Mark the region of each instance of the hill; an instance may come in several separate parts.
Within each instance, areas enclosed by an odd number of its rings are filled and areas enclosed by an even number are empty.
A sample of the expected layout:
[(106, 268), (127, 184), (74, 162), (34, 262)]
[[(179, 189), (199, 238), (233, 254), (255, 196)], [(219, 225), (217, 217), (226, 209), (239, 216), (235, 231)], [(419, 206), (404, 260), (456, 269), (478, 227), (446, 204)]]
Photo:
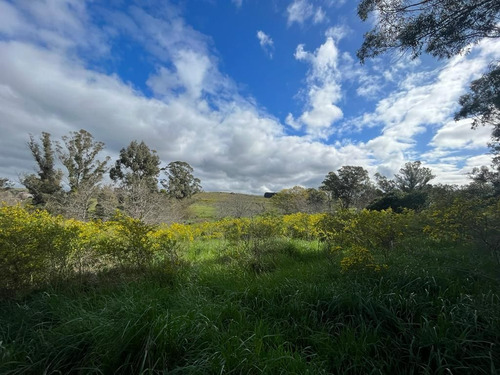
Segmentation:
[(252, 216), (263, 212), (272, 208), (271, 201), (263, 196), (245, 194), (222, 192), (203, 192), (193, 196), (192, 200), (188, 208), (188, 220), (193, 222), (210, 220), (214, 220), (228, 216), (235, 217), (239, 217)]

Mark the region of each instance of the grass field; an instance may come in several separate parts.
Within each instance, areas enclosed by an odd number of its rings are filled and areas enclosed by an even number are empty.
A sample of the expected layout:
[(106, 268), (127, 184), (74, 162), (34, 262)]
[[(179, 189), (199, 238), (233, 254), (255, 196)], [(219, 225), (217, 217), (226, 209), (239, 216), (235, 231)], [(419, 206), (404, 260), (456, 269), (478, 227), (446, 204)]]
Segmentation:
[(257, 213), (261, 213), (267, 209), (271, 208), (271, 201), (262, 196), (242, 194), (218, 192), (202, 192), (193, 196), (191, 204), (188, 209), (189, 214), (188, 219), (193, 222), (208, 220), (215, 220), (227, 216), (235, 217), (252, 215)]
[(385, 260), (388, 269), (341, 272), (339, 254), (325, 252), (318, 243), (286, 239), (268, 239), (249, 249), (221, 240), (196, 241), (180, 249), (184, 262), (178, 269), (144, 274), (122, 270), (81, 281), (48, 288), (16, 300), (7, 300), (0, 303), (0, 373), (5, 374), (77, 374), (140, 373), (207, 374), (495, 374), (500, 370), (500, 308), (498, 272), (488, 256), (468, 249), (436, 247), (428, 243), (415, 243), (404, 252), (393, 252)]

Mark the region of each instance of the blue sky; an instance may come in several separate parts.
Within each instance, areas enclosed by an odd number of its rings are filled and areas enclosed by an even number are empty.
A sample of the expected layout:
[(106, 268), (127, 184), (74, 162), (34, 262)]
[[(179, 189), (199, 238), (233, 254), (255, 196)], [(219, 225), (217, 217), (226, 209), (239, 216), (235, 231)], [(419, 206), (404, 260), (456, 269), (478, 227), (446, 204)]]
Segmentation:
[(458, 184), (467, 183), (467, 174), (473, 167), (490, 164), (487, 146), (490, 135), (489, 128), (470, 129), (470, 120), (452, 121), (458, 98), (465, 92), (470, 81), (480, 76), (494, 59), (500, 58), (500, 42), (492, 40), (480, 42), (466, 55), (443, 61), (424, 56), (415, 60), (397, 52), (370, 60), (361, 66), (355, 55), (374, 19), (362, 24), (356, 14), (356, 2), (341, 0), (187, 0), (180, 1), (70, 0), (0, 0), (0, 176), (17, 181), (20, 174), (33, 172), (34, 162), (26, 145), (30, 133), (37, 136), (43, 131), (49, 131), (55, 140), (83, 127), (106, 144), (106, 154), (113, 158), (133, 140), (143, 140), (160, 155), (163, 165), (176, 160), (187, 161), (192, 165), (205, 190), (261, 193), (295, 186), (318, 187), (327, 173), (346, 165), (362, 165), (372, 174), (379, 172), (391, 178), (406, 161), (420, 160), (437, 174), (436, 182)]

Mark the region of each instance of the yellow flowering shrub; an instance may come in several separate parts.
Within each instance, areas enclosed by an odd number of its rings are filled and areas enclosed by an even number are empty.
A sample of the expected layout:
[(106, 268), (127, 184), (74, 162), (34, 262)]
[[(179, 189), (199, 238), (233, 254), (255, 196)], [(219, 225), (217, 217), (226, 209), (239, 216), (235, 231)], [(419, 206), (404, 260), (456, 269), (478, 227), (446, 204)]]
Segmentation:
[(37, 285), (57, 277), (65, 276), (70, 270), (69, 258), (78, 234), (77, 230), (71, 225), (65, 226), (63, 217), (57, 216), (52, 216), (45, 211), (37, 210), (30, 212), (18, 205), (14, 206), (4, 206), (0, 206), (0, 288), (6, 291), (19, 289), (31, 285)]
[(489, 200), (458, 198), (450, 205), (440, 210), (431, 210), (427, 213), (430, 223), (424, 227), (424, 232), (437, 241), (445, 241), (474, 243), (489, 250), (495, 258), (500, 266), (500, 201), (497, 197)]
[(285, 215), (283, 218), (284, 233), (287, 237), (301, 239), (312, 240), (318, 238), (320, 234), (320, 230), (318, 224), (325, 218), (326, 214), (315, 214), (297, 213), (293, 213), (295, 214)]
[(381, 265), (376, 263), (374, 258), (370, 251), (366, 248), (361, 246), (354, 245), (347, 250), (344, 258), (340, 261), (341, 271), (344, 273), (349, 272), (372, 271), (379, 271), (383, 269), (387, 268), (387, 265)]

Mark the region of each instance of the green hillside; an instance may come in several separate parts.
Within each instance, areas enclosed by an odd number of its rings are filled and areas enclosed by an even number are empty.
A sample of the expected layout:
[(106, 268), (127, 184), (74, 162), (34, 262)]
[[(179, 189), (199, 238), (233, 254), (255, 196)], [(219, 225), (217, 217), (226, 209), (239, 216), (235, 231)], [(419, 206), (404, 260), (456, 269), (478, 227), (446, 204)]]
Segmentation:
[(263, 196), (244, 194), (221, 192), (203, 192), (193, 196), (192, 201), (188, 208), (188, 220), (194, 222), (198, 221), (213, 220), (228, 216), (237, 217), (252, 216), (263, 212), (272, 208), (271, 201)]

